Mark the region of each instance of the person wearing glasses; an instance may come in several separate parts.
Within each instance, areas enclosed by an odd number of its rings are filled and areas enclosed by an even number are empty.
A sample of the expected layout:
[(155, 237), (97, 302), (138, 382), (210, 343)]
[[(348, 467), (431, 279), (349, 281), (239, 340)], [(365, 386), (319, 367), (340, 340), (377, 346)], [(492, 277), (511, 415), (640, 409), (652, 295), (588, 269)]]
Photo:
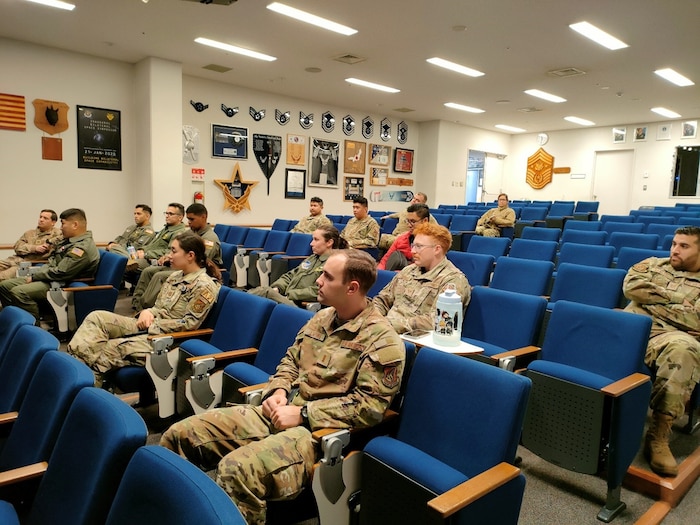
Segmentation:
[(119, 254), (130, 258), (129, 247), (130, 246), (137, 250), (142, 248), (150, 242), (156, 234), (150, 222), (152, 213), (152, 209), (147, 204), (136, 204), (133, 215), (134, 219), (134, 224), (128, 226), (122, 234), (108, 244), (107, 251)]
[[(388, 250), (398, 236), (408, 231), (409, 229), (406, 221), (407, 211), (402, 211), (383, 216), (381, 219), (392, 218), (398, 219), (397, 224), (391, 234), (381, 234), (379, 245), (380, 250)], [(417, 192), (409, 203), (410, 205), (417, 204), (425, 204), (427, 207), (427, 195), (422, 192)], [(429, 222), (436, 224), (438, 223), (432, 215), (429, 218)]]
[(417, 203), (409, 206), (404, 215), (404, 222), (409, 229), (402, 234), (398, 235), (378, 264), (378, 269), (397, 271), (402, 269), (413, 261), (411, 246), (414, 239), (413, 232), (416, 225), (429, 221), (431, 217), (429, 211), (427, 204)]
[(498, 195), (498, 207), (490, 209), (483, 214), (478, 221), (475, 232), (478, 235), (490, 237), (501, 237), (501, 228), (508, 227), (513, 227), (515, 223), (516, 219), (515, 211), (509, 207), (509, 201), (508, 197), (504, 192)]
[(469, 283), (465, 275), (445, 257), (452, 243), (452, 237), (448, 229), (442, 226), (425, 222), (416, 226), (413, 231), (414, 238), (411, 248), (413, 263), (401, 270), (384, 289), (374, 297), (373, 304), (385, 316), (398, 333), (403, 333), (418, 329), (432, 330), (434, 327), (435, 305), (438, 295), (443, 292), (447, 284), (454, 284), (457, 292), (461, 298), (464, 310), (469, 303), (471, 291)]
[(150, 265), (152, 259), (158, 259), (170, 251), (172, 240), (186, 229), (183, 223), (184, 211), (184, 206), (179, 203), (170, 203), (164, 213), (166, 223), (163, 229), (158, 232), (151, 242), (150, 242), (141, 249), (137, 250), (135, 259), (130, 259), (126, 268), (126, 273), (129, 277), (128, 281), (134, 283), (138, 281), (138, 277), (142, 270)]

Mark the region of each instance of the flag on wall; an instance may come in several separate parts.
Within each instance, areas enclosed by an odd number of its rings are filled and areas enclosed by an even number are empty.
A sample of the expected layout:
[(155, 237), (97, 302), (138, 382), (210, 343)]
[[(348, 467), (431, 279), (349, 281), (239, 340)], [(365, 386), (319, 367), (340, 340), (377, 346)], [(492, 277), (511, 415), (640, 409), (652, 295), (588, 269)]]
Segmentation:
[(0, 129), (22, 131), (26, 131), (25, 106), (25, 96), (0, 93)]

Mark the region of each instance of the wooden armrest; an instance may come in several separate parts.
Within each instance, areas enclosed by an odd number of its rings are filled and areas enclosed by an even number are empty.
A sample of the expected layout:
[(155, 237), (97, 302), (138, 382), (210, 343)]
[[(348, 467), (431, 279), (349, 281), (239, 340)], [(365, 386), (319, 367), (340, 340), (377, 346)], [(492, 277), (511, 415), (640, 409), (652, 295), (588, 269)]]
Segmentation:
[(263, 383), (261, 384), (251, 385), (238, 388), (238, 392), (244, 396), (248, 393), (251, 392), (264, 389), (267, 385), (267, 383)]
[(511, 356), (516, 357), (528, 356), (533, 355), (540, 351), (540, 347), (534, 346), (528, 346), (492, 355), (491, 358), (497, 360), (502, 358)]
[(485, 495), (517, 477), (521, 470), (507, 463), (503, 462), (495, 466), (429, 501), (428, 506), (435, 511), (444, 519), (452, 515)]
[(265, 253), (269, 255), (278, 255), (286, 253), (287, 252), (281, 251), (264, 251), (263, 249), (263, 253)]
[(66, 287), (62, 288), (63, 291), (68, 292), (82, 292), (102, 290), (108, 290), (114, 288), (110, 285), (91, 285), (93, 286), (75, 287)]
[(286, 260), (290, 260), (305, 259), (310, 256), (306, 255), (295, 255), (297, 256), (291, 255), (283, 255), (281, 258), (281, 259)]
[(9, 412), (1, 414), (0, 415), (0, 424), (6, 424), (15, 422), (18, 416), (18, 412), (14, 411), (16, 412)]
[(43, 475), (48, 466), (48, 462), (41, 462), (1, 472), (0, 473), (0, 487), (14, 484), (38, 477)]
[(241, 250), (241, 249), (245, 251), (247, 253), (249, 253), (253, 251), (263, 251), (264, 249), (264, 247), (251, 247), (239, 246), (238, 249)]
[(246, 349), (233, 350), (210, 354), (190, 357), (185, 360), (190, 363), (200, 360), (212, 358), (216, 361), (230, 360), (243, 357), (255, 356), (259, 350), (255, 348), (244, 348)]
[(198, 337), (206, 335), (210, 335), (214, 332), (212, 328), (203, 328), (199, 329), (187, 331), (173, 332), (161, 334), (148, 335), (148, 340), (151, 341), (156, 338), (169, 336), (175, 339), (182, 339), (192, 337)]
[(650, 380), (650, 376), (639, 373), (634, 373), (613, 383), (602, 388), (601, 391), (602, 392), (609, 396), (618, 397)]

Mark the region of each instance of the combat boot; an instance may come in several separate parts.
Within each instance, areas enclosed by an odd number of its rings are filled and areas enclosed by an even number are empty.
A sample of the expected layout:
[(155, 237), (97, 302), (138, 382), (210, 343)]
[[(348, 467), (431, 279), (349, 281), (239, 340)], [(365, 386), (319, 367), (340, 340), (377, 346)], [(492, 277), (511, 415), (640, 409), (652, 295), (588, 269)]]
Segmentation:
[(652, 420), (645, 438), (644, 453), (653, 471), (662, 476), (672, 477), (678, 475), (678, 467), (676, 461), (669, 448), (669, 440), (672, 430), (673, 417), (669, 415), (654, 411), (652, 415)]

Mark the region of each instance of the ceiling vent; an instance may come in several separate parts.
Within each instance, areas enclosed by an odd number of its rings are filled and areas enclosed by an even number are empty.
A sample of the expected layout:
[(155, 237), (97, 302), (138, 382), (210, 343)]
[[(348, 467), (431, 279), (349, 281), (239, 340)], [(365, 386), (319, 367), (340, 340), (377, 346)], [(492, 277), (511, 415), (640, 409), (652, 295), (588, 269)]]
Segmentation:
[(231, 4), (236, 2), (238, 0), (182, 0), (185, 1), (199, 3), (207, 5), (210, 4), (222, 5), (226, 6), (231, 5)]
[(403, 107), (399, 107), (401, 108), (397, 108), (393, 109), (393, 111), (401, 113), (407, 113), (415, 111), (414, 109)]
[(564, 68), (552, 70), (548, 72), (548, 75), (561, 78), (568, 77), (584, 75), (587, 73), (582, 70), (572, 67), (567, 67), (569, 68)]
[(232, 68), (215, 64), (211, 64), (201, 67), (204, 69), (213, 71), (219, 73), (224, 73), (232, 70)]
[(541, 108), (531, 107), (525, 107), (523, 108), (519, 108), (517, 111), (525, 113), (532, 113), (542, 111), (542, 109)]
[(333, 60), (341, 62), (346, 64), (353, 65), (362, 62), (366, 60), (366, 58), (351, 54), (343, 54), (332, 58)]

